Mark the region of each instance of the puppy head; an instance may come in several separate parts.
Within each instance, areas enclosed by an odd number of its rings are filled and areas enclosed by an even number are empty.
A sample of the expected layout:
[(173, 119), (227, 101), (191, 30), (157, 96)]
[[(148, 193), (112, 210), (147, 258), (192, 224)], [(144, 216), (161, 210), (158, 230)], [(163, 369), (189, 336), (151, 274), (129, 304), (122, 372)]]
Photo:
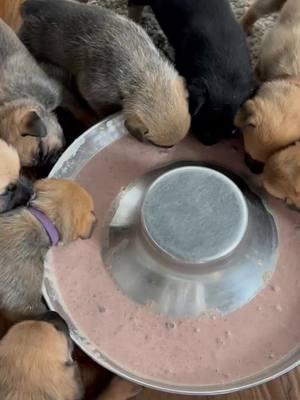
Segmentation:
[(268, 159), (263, 172), (263, 183), (266, 190), (273, 196), (286, 201), (287, 203), (295, 206), (300, 209), (300, 144), (296, 144), (288, 147), (287, 148), (276, 153)]
[(238, 130), (234, 124), (234, 117), (241, 104), (251, 95), (254, 90), (255, 86), (250, 79), (246, 80), (237, 79), (240, 85), (220, 78), (216, 79), (212, 77), (208, 84), (198, 79), (189, 85), (189, 90), (190, 110), (192, 117), (192, 131), (200, 140), (204, 145), (212, 145), (225, 138), (229, 138), (237, 134)]
[(32, 205), (47, 215), (57, 228), (60, 235), (60, 240), (65, 244), (80, 238), (85, 239), (89, 238), (92, 234), (93, 228), (96, 222), (93, 199), (80, 185), (72, 181), (53, 179), (45, 179), (36, 182), (35, 187), (37, 197), (33, 200)]
[(4, 337), (0, 343), (0, 396), (3, 400), (15, 398), (21, 399), (34, 399), (39, 400), (54, 399), (58, 400), (75, 399), (80, 399), (82, 395), (82, 389), (80, 380), (78, 374), (77, 367), (72, 358), (72, 346), (67, 327), (64, 321), (55, 313), (49, 312), (38, 320), (22, 322), (13, 326)]
[(183, 79), (176, 75), (171, 79), (167, 76), (164, 81), (160, 76), (157, 80), (148, 82), (147, 87), (140, 90), (133, 99), (124, 104), (125, 126), (132, 135), (143, 142), (148, 142), (161, 147), (172, 147), (181, 141), (188, 133), (190, 126), (190, 116), (188, 108), (187, 93)]
[(299, 111), (300, 95), (300, 87), (285, 81), (274, 81), (263, 84), (255, 97), (244, 104), (235, 117), (235, 125), (242, 130), (246, 157), (246, 163), (253, 172), (262, 172), (264, 164), (272, 154), (294, 142), (300, 138), (300, 115)]
[(64, 143), (64, 139), (61, 127), (53, 113), (49, 112), (39, 105), (34, 104), (29, 101), (23, 101), (3, 108), (0, 120), (0, 137), (15, 147), (19, 155), (22, 167), (31, 167), (55, 162), (61, 151)]
[(15, 149), (0, 139), (0, 213), (8, 211), (18, 206), (27, 204), (33, 194), (33, 187), (30, 181), (20, 175), (20, 162), (18, 154)]

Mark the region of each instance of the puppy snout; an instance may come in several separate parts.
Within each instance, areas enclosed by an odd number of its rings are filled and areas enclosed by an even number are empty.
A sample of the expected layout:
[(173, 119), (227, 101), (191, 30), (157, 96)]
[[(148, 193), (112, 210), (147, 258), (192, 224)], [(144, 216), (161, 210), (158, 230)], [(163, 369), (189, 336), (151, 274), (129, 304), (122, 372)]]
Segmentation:
[(52, 311), (49, 311), (37, 317), (36, 320), (46, 322), (52, 325), (56, 328), (57, 331), (62, 332), (65, 336), (69, 337), (69, 329), (67, 324), (63, 318), (56, 312)]
[(263, 171), (264, 167), (264, 163), (260, 161), (254, 159), (247, 153), (245, 153), (245, 163), (252, 173), (257, 174), (261, 174)]

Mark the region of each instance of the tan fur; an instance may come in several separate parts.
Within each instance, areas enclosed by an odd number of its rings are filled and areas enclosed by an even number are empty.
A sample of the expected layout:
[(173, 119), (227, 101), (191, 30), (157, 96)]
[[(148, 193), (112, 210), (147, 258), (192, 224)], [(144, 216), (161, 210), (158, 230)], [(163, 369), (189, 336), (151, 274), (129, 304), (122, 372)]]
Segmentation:
[(274, 27), (266, 36), (262, 46), (256, 70), (257, 75), (263, 83), (253, 100), (246, 102), (235, 118), (235, 123), (242, 131), (244, 136), (245, 150), (254, 160), (264, 162), (275, 152), (300, 139), (300, 8), (300, 0), (258, 0), (248, 12), (248, 18), (252, 18), (254, 12), (258, 17), (278, 10), (282, 7), (281, 13)]
[(287, 81), (281, 80), (266, 83), (260, 88), (254, 99), (247, 101), (237, 115), (235, 119), (235, 123), (243, 132), (244, 144), (245, 152), (249, 154), (253, 159), (265, 163), (269, 157), (277, 151), (300, 139), (300, 87)]
[(65, 244), (70, 242), (79, 238), (84, 239), (90, 237), (94, 223), (96, 222), (93, 200), (86, 190), (76, 183), (72, 181), (68, 181), (51, 179), (45, 179), (36, 182), (35, 187), (37, 194), (37, 199), (31, 204), (46, 214), (56, 227), (60, 233), (61, 239)]
[(80, 398), (80, 385), (74, 378), (75, 372), (73, 367), (66, 367), (66, 363), (72, 358), (68, 348), (67, 338), (48, 323), (44, 322), (27, 321), (16, 325), (12, 327), (0, 343), (0, 400), (75, 400)]
[[(63, 333), (58, 331), (49, 323), (38, 321), (25, 321), (12, 327), (0, 343), (0, 400), (81, 400), (83, 395), (81, 379), (78, 373), (77, 364), (72, 362), (72, 356), (67, 337)], [(126, 400), (137, 394), (140, 390), (138, 386), (119, 378), (114, 378), (106, 390), (98, 396), (96, 400)]]
[[(16, 148), (20, 158), (21, 164), (24, 167), (29, 167), (38, 165), (39, 161), (40, 161), (38, 157), (40, 146), (42, 146), (43, 154), (47, 155), (52, 152), (60, 150), (62, 146), (62, 138), (51, 132), (50, 120), (48, 128), (49, 134), (44, 138), (29, 136), (23, 136), (23, 134), (26, 129), (27, 116), (33, 111), (39, 113), (39, 108), (37, 104), (29, 100), (25, 101), (17, 101), (10, 105), (0, 107), (0, 138), (1, 138)], [(58, 126), (53, 126), (54, 130), (56, 130)]]
[(5, 191), (7, 186), (11, 183), (16, 183), (19, 177), (20, 171), (20, 162), (18, 154), (16, 150), (11, 146), (7, 144), (7, 143), (0, 139), (0, 195)]
[[(173, 80), (169, 76), (164, 80), (157, 79), (152, 80), (153, 77), (149, 77), (149, 82), (144, 86), (142, 94), (136, 93), (135, 101), (129, 100), (124, 107), (124, 113), (126, 121), (126, 126), (132, 135), (143, 141), (147, 141), (160, 146), (172, 146), (178, 143), (187, 135), (191, 123), (188, 107), (187, 98), (188, 96), (183, 79), (174, 74)], [(165, 95), (161, 96), (168, 105), (168, 107), (163, 107), (160, 102), (152, 101), (158, 91), (162, 91)], [(149, 113), (148, 103), (152, 103), (152, 109)], [(173, 118), (169, 117), (173, 114)]]
[(280, 199), (286, 200), (287, 203), (300, 208), (300, 144), (296, 144), (278, 152), (269, 159), (265, 166), (263, 176), (263, 183), (266, 190), (272, 195)]

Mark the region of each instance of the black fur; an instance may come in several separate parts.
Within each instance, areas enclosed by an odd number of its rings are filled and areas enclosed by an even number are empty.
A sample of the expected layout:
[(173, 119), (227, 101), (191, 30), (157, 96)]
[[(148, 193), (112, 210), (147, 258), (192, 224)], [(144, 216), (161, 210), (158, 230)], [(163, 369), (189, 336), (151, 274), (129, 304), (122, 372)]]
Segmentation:
[(204, 144), (214, 144), (223, 137), (231, 136), (235, 131), (233, 123), (234, 116), (239, 108), (253, 93), (255, 86), (252, 74), (248, 49), (245, 35), (235, 17), (227, 0), (129, 0), (129, 6), (136, 6), (150, 5), (161, 27), (175, 51), (175, 61), (178, 71), (186, 80), (190, 98), (190, 110), (193, 117), (192, 122), (192, 130)]

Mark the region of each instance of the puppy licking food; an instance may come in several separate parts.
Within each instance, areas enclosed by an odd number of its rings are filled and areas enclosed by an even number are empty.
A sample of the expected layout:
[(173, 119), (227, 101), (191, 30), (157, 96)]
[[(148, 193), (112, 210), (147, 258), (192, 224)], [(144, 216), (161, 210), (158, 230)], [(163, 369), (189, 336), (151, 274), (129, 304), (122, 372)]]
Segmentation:
[[(0, 342), (0, 400), (80, 400), (84, 398), (84, 392), (78, 367), (72, 357), (73, 347), (65, 321), (57, 314), (53, 312), (48, 312), (33, 320), (19, 323), (12, 327)], [(98, 400), (126, 400), (138, 393), (138, 386), (119, 378), (114, 378), (106, 390), (95, 399)]]
[[(281, 13), (272, 30), (268, 32), (263, 42), (256, 70), (257, 77), (263, 82), (256, 95), (253, 99), (246, 102), (236, 116), (235, 123), (243, 132), (247, 164), (253, 172), (262, 172), (264, 164), (271, 155), (300, 139), (300, 115), (299, 111), (300, 95), (300, 2), (296, 0), (287, 0), (283, 6)], [(266, 4), (274, 6), (283, 4), (285, 2), (259, 0), (255, 3), (254, 7)], [(275, 10), (269, 7), (269, 11)]]
[(12, 30), (0, 19), (0, 138), (13, 145), (18, 151), (22, 166), (36, 166), (48, 162), (54, 162), (63, 145), (63, 134), (55, 116), (52, 112), (59, 104), (61, 100), (61, 90), (39, 67), (33, 58)]
[(286, 148), (276, 153), (271, 157), (268, 160), (265, 166), (263, 174), (263, 183), (265, 188), (271, 195), (284, 200), (289, 204), (294, 206), (300, 209), (300, 144), (297, 143)]
[(143, 141), (148, 141), (160, 146), (173, 146), (185, 137), (188, 132), (190, 124), (187, 96), (183, 81), (172, 66), (161, 55), (143, 29), (131, 21), (101, 7), (62, 0), (26, 0), (22, 8), (23, 24), (20, 34), (23, 41), (36, 57), (58, 65), (69, 72), (75, 77), (80, 93), (100, 118), (122, 107), (129, 132)]
[(20, 160), (18, 154), (15, 149), (2, 140), (0, 138), (0, 213), (8, 211), (22, 205), (26, 205), (33, 195), (33, 187), (31, 182), (20, 174)]
[(7, 213), (0, 215), (0, 309), (9, 320), (17, 320), (43, 312), (44, 306), (41, 300), (41, 290), (43, 274), (43, 265), (45, 256), (51, 245), (56, 245), (59, 239), (65, 245), (79, 238), (85, 239), (90, 237), (95, 221), (93, 200), (87, 192), (75, 182), (51, 179), (40, 180), (35, 184), (36, 198), (31, 203), (31, 208), (20, 208)]
[(150, 5), (161, 27), (175, 51), (175, 63), (180, 74), (186, 79), (189, 95), (190, 111), (192, 115), (192, 130), (205, 145), (213, 144), (224, 137), (232, 136), (236, 130), (233, 123), (234, 117), (239, 108), (252, 94), (255, 87), (251, 69), (249, 53), (245, 36), (233, 13), (227, 0), (129, 0), (129, 12), (131, 17), (139, 22), (143, 6)]

